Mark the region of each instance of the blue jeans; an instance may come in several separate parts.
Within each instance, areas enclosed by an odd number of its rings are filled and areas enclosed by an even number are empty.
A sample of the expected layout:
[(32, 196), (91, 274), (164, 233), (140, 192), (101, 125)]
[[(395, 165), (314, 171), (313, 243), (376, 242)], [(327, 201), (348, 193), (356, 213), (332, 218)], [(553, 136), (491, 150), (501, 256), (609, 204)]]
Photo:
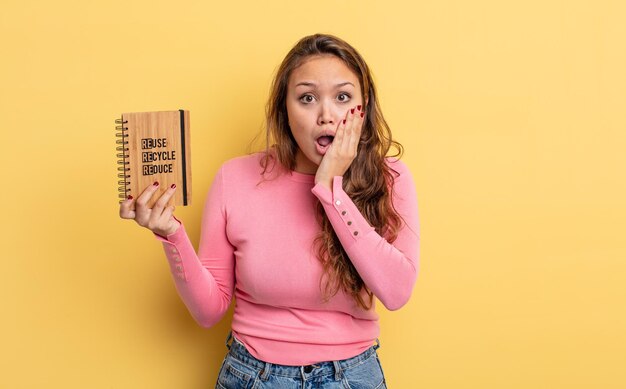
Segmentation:
[[(280, 365), (262, 361), (251, 355), (240, 341), (232, 336), (232, 330), (226, 340), (226, 345), (229, 350), (222, 363), (215, 388), (220, 389), (361, 389), (386, 389), (386, 380), (376, 350), (381, 346), (378, 339), (376, 344), (354, 357), (342, 360), (321, 362), (313, 365), (299, 366)], [(228, 345), (232, 337), (233, 341)]]

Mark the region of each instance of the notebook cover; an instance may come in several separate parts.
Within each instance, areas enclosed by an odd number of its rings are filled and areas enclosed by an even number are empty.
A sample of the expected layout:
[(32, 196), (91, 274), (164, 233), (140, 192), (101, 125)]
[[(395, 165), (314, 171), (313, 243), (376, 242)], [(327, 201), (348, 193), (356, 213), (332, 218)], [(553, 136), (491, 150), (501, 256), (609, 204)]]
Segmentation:
[(148, 185), (152, 185), (156, 180), (161, 184), (148, 202), (148, 207), (152, 208), (154, 204), (165, 191), (173, 184), (177, 186), (174, 196), (169, 200), (168, 205), (184, 206), (191, 204), (191, 197), (190, 130), (189, 111), (183, 110), (170, 111), (143, 112), (123, 113), (122, 118), (126, 143), (125, 159), (126, 175), (126, 181), (124, 198), (131, 194), (136, 200)]

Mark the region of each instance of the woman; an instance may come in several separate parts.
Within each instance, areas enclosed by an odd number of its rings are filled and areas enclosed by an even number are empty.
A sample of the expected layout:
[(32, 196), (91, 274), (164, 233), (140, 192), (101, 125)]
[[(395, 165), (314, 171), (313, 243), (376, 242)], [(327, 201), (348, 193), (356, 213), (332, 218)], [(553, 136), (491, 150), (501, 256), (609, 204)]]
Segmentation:
[(129, 199), (121, 204), (120, 215), (150, 229), (163, 245), (180, 296), (197, 322), (207, 328), (217, 323), (228, 309), (234, 292), (236, 300), (231, 332), (225, 342), (229, 350), (222, 363), (216, 388), (302, 388), (304, 383), (313, 388), (386, 388), (386, 383), (377, 352), (379, 329), (374, 296), (392, 311), (401, 308), (409, 299), (417, 276), (419, 236), (416, 190), (409, 170), (399, 159), (386, 156), (392, 145), (402, 154), (401, 145), (394, 141), (381, 112), (369, 68), (356, 50), (338, 37), (318, 34), (302, 38), (285, 57), (276, 75), (267, 107), (267, 150), (225, 161), (215, 176), (204, 207), (198, 254), (192, 247), (182, 222), (173, 216), (174, 207), (164, 207), (176, 189), (168, 188), (151, 210), (145, 206), (158, 187), (158, 183), (147, 188), (136, 200)]

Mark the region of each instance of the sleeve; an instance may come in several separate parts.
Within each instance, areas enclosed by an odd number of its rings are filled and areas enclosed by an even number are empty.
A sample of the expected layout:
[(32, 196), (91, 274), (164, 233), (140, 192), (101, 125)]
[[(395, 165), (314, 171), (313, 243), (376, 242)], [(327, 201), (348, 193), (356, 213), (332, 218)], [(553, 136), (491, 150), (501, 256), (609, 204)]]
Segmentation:
[(404, 163), (397, 161), (391, 166), (401, 174), (394, 181), (394, 194), (392, 198), (393, 204), (403, 221), (395, 241), (391, 244), (378, 234), (361, 213), (342, 187), (343, 176), (334, 176), (332, 191), (318, 183), (312, 189), (313, 194), (319, 199), (344, 249), (364, 282), (379, 300), (390, 310), (397, 310), (408, 302), (417, 278), (419, 263), (419, 223), (416, 191), (411, 174)]
[(219, 322), (229, 308), (234, 290), (234, 249), (228, 240), (226, 233), (226, 220), (223, 172), (223, 165), (217, 173), (207, 196), (202, 216), (200, 241), (197, 255), (182, 223), (177, 230), (166, 237), (153, 233), (156, 239), (162, 242), (163, 246), (178, 293), (191, 314), (200, 325), (208, 328)]

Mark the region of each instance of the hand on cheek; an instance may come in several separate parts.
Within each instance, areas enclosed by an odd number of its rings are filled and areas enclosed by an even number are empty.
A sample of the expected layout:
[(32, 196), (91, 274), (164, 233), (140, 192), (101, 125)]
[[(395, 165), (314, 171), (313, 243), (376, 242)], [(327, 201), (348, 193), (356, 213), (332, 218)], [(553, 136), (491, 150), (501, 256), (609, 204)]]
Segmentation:
[(316, 173), (315, 179), (315, 183), (320, 183), (332, 190), (332, 181), (334, 176), (342, 176), (347, 170), (352, 162), (356, 157), (363, 123), (365, 114), (365, 109), (360, 105), (348, 110), (345, 118), (339, 124), (333, 141), (327, 151), (324, 155)]

